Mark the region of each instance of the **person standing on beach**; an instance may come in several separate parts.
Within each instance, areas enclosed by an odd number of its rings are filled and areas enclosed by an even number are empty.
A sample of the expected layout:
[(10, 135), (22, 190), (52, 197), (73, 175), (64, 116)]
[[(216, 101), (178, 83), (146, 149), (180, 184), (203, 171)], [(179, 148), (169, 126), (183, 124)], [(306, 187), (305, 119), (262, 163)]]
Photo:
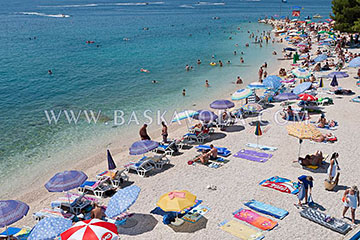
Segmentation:
[(164, 121), (162, 121), (162, 131), (163, 143), (167, 143), (168, 141), (167, 142), (168, 132), (168, 128)]
[(359, 192), (357, 186), (352, 186), (351, 188), (347, 189), (344, 193), (342, 200), (344, 203), (344, 209), (342, 215), (344, 219), (345, 217), (345, 215), (348, 209), (351, 208), (351, 213), (352, 223), (355, 224), (355, 214), (356, 208), (360, 206)]
[(144, 124), (142, 128), (140, 129), (139, 133), (141, 140), (151, 140), (151, 139), (147, 133), (147, 124)]
[(308, 196), (310, 196), (312, 191), (313, 185), (313, 178), (310, 176), (303, 175), (299, 177), (298, 178), (299, 184), (300, 186), (298, 196), (298, 201), (299, 199), (298, 205), (295, 204), (295, 206), (299, 206), (301, 207), (302, 205), (301, 201), (304, 199), (305, 199), (305, 204), (309, 203), (308, 202)]
[(261, 68), (260, 66), (258, 74), (259, 76), (259, 82), (262, 82), (263, 70), (262, 66)]

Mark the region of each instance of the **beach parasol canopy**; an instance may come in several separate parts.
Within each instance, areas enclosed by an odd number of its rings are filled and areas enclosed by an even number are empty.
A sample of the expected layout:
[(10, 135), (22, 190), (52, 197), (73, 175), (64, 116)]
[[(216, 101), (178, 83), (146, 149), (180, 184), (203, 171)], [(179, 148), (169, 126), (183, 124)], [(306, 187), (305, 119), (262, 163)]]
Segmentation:
[(258, 112), (262, 110), (263, 110), (263, 108), (260, 104), (256, 103), (249, 103), (244, 105), (243, 104), (242, 108), (247, 111), (251, 112), (255, 113), (253, 112)]
[(282, 84), (281, 83), (282, 78), (281, 80), (281, 78), (275, 75), (271, 75), (267, 77), (263, 80), (263, 82), (264, 86), (268, 88), (276, 89), (280, 88)]
[(307, 70), (302, 68), (297, 68), (293, 70), (292, 71), (293, 76), (294, 74), (297, 78), (301, 78), (304, 79), (310, 77), (311, 74), (312, 73)]
[(360, 57), (357, 57), (353, 59), (349, 62), (349, 67), (355, 68), (356, 67), (360, 67)]
[(335, 76), (338, 78), (345, 78), (350, 76), (345, 72), (333, 72), (327, 75), (329, 76), (327, 77), (331, 78)]
[(320, 55), (315, 58), (314, 59), (315, 62), (319, 62), (323, 61), (327, 59), (327, 55), (323, 54)]
[(283, 79), (279, 82), (284, 83), (291, 83), (295, 82), (295, 81), (294, 77), (293, 79)]
[(159, 146), (159, 143), (151, 140), (141, 140), (133, 143), (129, 149), (129, 154), (132, 155), (139, 155), (144, 154), (155, 149)]
[(60, 172), (56, 174), (45, 184), (45, 188), (50, 192), (61, 192), (68, 191), (70, 190), (78, 187), (86, 181), (88, 177), (85, 173), (81, 171), (71, 170), (72, 171), (68, 171)]
[(321, 135), (321, 133), (315, 126), (311, 124), (307, 124), (302, 122), (298, 122), (287, 126), (287, 130), (289, 135), (293, 136), (300, 139), (311, 139)]
[(118, 240), (118, 233), (116, 225), (112, 223), (103, 221), (98, 219), (91, 219), (89, 220), (81, 221), (76, 223), (69, 229), (61, 234), (61, 240), (106, 240)]
[(359, 88), (360, 86), (360, 81), (357, 81), (356, 84)]
[(107, 150), (107, 154), (108, 166), (108, 170), (112, 170), (116, 168), (116, 165), (113, 159), (109, 150)]
[(338, 86), (338, 83), (336, 75), (334, 75), (332, 80), (330, 84), (333, 88), (334, 87)]
[(252, 89), (265, 89), (266, 87), (265, 85), (259, 82), (252, 82), (254, 83), (250, 83), (247, 87), (247, 88)]
[(176, 122), (179, 121), (193, 117), (197, 112), (192, 110), (187, 110), (176, 114), (173, 119), (172, 122)]
[(232, 100), (240, 100), (245, 99), (251, 95), (253, 94), (252, 90), (248, 89), (239, 89), (241, 90), (237, 90), (233, 95), (232, 93)]
[(134, 204), (138, 197), (140, 192), (140, 188), (136, 185), (132, 185), (122, 189), (118, 190), (110, 199), (105, 212), (105, 215), (110, 218), (113, 218), (119, 215), (127, 210), (130, 206)]
[(311, 87), (312, 83), (310, 82), (306, 82), (302, 83), (297, 86), (293, 89), (293, 93), (297, 94), (297, 95), (302, 93), (309, 89)]
[(6, 227), (16, 222), (22, 218), (27, 214), (29, 210), (29, 206), (23, 202), (15, 200), (0, 200), (0, 228)]
[(320, 79), (319, 87), (322, 88), (324, 87), (323, 78)]
[(297, 51), (295, 50), (297, 49), (288, 47), (283, 49), (286, 51)]
[(198, 113), (197, 114), (193, 116), (193, 118), (203, 122), (211, 122), (217, 119), (218, 117), (214, 112), (207, 110), (200, 110), (196, 112)]
[(60, 217), (46, 217), (39, 221), (35, 226), (27, 239), (30, 240), (44, 240), (53, 239), (57, 237), (62, 233), (67, 230), (72, 226), (72, 221), (68, 219)]
[(277, 95), (273, 98), (277, 101), (281, 101), (294, 100), (298, 99), (298, 95), (297, 95), (293, 93), (288, 93), (288, 92), (286, 93), (282, 93), (278, 95)]
[(307, 101), (317, 101), (317, 98), (315, 96), (308, 94), (307, 94), (303, 93), (305, 94), (300, 94), (299, 97), (300, 100)]
[(175, 212), (180, 212), (187, 208), (194, 206), (196, 198), (196, 196), (186, 190), (183, 190), (179, 191), (176, 190), (172, 191), (162, 195), (158, 201), (156, 205), (166, 212), (172, 211)]
[(216, 100), (210, 104), (210, 107), (214, 109), (227, 109), (232, 108), (236, 105), (234, 103), (228, 100)]

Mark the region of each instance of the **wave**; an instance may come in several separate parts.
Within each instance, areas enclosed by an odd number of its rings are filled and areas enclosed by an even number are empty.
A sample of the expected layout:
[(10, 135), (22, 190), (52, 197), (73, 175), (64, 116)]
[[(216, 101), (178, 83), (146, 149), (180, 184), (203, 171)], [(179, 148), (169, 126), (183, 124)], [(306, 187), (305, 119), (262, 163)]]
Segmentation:
[(188, 5), (181, 5), (178, 7), (183, 8), (196, 8), (194, 6)]
[(195, 5), (215, 5), (213, 6), (220, 5), (225, 5), (225, 3), (223, 2), (214, 2), (216, 3), (210, 2), (199, 2)]
[(59, 14), (49, 14), (34, 12), (20, 12), (20, 14), (27, 15), (33, 15), (46, 17), (61, 18), (69, 18), (70, 16), (71, 15)]
[(46, 6), (40, 6), (38, 7), (51, 8), (72, 8), (87, 7), (95, 7), (99, 5), (100, 4), (78, 4), (76, 5), (62, 5)]
[(59, 5), (49, 6), (51, 5), (44, 6), (40, 6), (38, 7), (49, 8), (75, 8), (88, 7), (107, 6), (136, 6), (155, 5), (160, 5), (166, 3), (164, 2), (143, 2), (133, 3), (127, 2), (129, 3), (124, 2), (126, 3), (102, 3), (84, 4), (65, 5)]

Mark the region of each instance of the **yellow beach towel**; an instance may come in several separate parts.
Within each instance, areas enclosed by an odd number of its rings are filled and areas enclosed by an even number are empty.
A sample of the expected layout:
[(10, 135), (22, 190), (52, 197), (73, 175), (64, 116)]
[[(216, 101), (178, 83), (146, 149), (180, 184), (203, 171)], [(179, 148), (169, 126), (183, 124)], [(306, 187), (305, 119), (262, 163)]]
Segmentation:
[(243, 240), (259, 240), (263, 238), (264, 238), (263, 234), (260, 232), (246, 225), (241, 223), (234, 220), (229, 220), (231, 221), (224, 221), (224, 222), (220, 224), (220, 228), (225, 231)]

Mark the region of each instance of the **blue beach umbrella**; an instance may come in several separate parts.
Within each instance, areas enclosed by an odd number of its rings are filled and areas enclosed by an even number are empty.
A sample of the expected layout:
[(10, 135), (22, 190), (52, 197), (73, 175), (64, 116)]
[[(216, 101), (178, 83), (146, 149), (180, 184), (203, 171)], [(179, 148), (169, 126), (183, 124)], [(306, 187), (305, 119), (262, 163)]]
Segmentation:
[(115, 169), (116, 167), (116, 165), (109, 150), (107, 150), (107, 155), (108, 165), (108, 169), (111, 170)]
[(211, 122), (217, 119), (218, 117), (214, 112), (207, 110), (199, 110), (196, 115), (193, 116), (193, 118), (199, 120), (203, 122)]
[(46, 217), (38, 222), (33, 229), (27, 239), (30, 240), (51, 240), (57, 237), (63, 232), (70, 228), (72, 225), (72, 221), (68, 219), (60, 217)]
[(275, 75), (271, 75), (267, 77), (263, 80), (264, 87), (265, 86), (267, 88), (277, 89), (281, 87), (281, 85), (282, 85), (280, 81), (282, 80), (281, 78)]
[(151, 140), (141, 140), (133, 143), (129, 149), (130, 155), (139, 155), (144, 154), (155, 149), (159, 146), (159, 143)]
[(278, 101), (282, 101), (293, 100), (298, 99), (298, 97), (295, 93), (291, 93), (287, 92), (288, 93), (282, 93), (278, 95), (277, 95), (273, 98)]
[(15, 200), (0, 200), (0, 228), (6, 227), (16, 222), (22, 218), (27, 214), (29, 210), (29, 206), (23, 202)]
[(134, 204), (137, 199), (140, 192), (140, 188), (135, 185), (133, 185), (128, 187), (118, 190), (110, 199), (105, 212), (105, 215), (110, 218), (113, 218), (119, 215), (127, 210), (130, 206)]
[(352, 68), (359, 67), (360, 67), (360, 57), (357, 57), (353, 59), (349, 62), (349, 67), (354, 67)]
[(258, 82), (252, 82), (254, 83), (250, 83), (247, 87), (247, 88), (252, 89), (264, 89), (267, 87), (263, 84)]
[(331, 78), (335, 76), (338, 78), (345, 78), (350, 76), (345, 72), (333, 72), (327, 75), (329, 76), (327, 77)]
[(234, 103), (228, 100), (216, 100), (210, 104), (210, 107), (214, 109), (227, 109), (232, 108), (236, 105)]
[(88, 177), (87, 176), (84, 172), (80, 171), (72, 170), (73, 171), (68, 171), (60, 172), (56, 174), (45, 184), (45, 188), (50, 192), (61, 192), (68, 191), (70, 190), (78, 187), (86, 181)]
[(253, 94), (252, 90), (248, 89), (241, 89), (237, 90), (233, 95), (232, 93), (232, 100), (240, 100), (245, 99), (251, 95)]
[(286, 51), (297, 51), (295, 50), (297, 49), (288, 47), (283, 49)]
[(304, 92), (311, 87), (312, 83), (311, 85), (311, 82), (305, 82), (303, 83), (302, 83), (297, 86), (293, 89), (293, 93), (298, 95), (299, 94), (303, 93)]
[(334, 75), (332, 80), (330, 84), (333, 88), (334, 87), (338, 86), (338, 83), (336, 75)]
[(194, 115), (198, 113), (197, 112), (192, 110), (185, 110), (187, 111), (180, 112), (175, 115), (172, 121), (173, 122), (175, 122), (190, 118), (194, 116)]
[(315, 58), (314, 59), (315, 62), (319, 62), (323, 61), (327, 59), (327, 55), (323, 54), (320, 55)]

